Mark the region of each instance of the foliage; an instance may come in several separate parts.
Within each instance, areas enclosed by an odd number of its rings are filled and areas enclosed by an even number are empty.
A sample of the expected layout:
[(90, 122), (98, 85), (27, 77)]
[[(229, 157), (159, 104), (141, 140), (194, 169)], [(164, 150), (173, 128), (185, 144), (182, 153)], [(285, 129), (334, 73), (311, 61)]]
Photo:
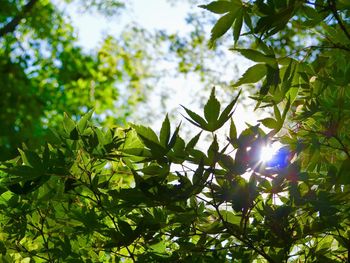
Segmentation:
[[(126, 4), (122, 1), (110, 0), (80, 0), (78, 1), (84, 11), (94, 11), (104, 15), (110, 16), (114, 16), (117, 14), (119, 14), (120, 10), (125, 8)], [(73, 2), (75, 2), (72, 0), (68, 0)]]
[[(209, 45), (214, 46), (217, 40), (232, 29), (235, 45), (230, 49), (257, 63), (248, 69), (233, 87), (257, 82), (258, 91), (250, 96), (258, 102), (256, 108), (271, 108), (272, 115), (238, 134), (235, 125), (234, 108), (239, 98), (239, 93), (226, 107), (222, 107), (213, 89), (201, 115), (183, 106), (188, 121), (202, 131), (187, 142), (180, 136), (180, 124), (175, 129), (166, 116), (158, 134), (146, 126), (133, 124), (125, 128), (105, 129), (95, 127), (91, 121), (92, 111), (75, 122), (66, 114), (61, 126), (42, 149), (34, 151), (24, 146), (18, 157), (1, 163), (1, 238), (0, 248), (4, 262), (25, 260), (37, 262), (107, 262), (111, 261), (154, 262), (344, 262), (349, 260), (350, 243), (349, 228), (350, 139), (348, 131), (350, 117), (349, 66), (347, 62), (350, 58), (350, 6), (347, 1), (321, 0), (314, 1), (288, 0), (245, 1), (231, 0), (208, 3), (202, 7), (221, 16), (213, 28)], [(279, 141), (284, 145), (271, 161), (264, 163), (260, 162), (261, 147)], [(199, 149), (205, 134), (211, 135), (211, 140), (205, 151)], [(230, 126), (226, 141), (220, 138), (220, 130), (225, 128), (224, 123)]]
[[(110, 126), (112, 121), (119, 124), (123, 123), (132, 110), (134, 105), (143, 99), (144, 87), (143, 82), (150, 76), (148, 52), (144, 44), (129, 40), (132, 36), (140, 39), (143, 34), (139, 28), (127, 28), (124, 33), (119, 37), (106, 36), (97, 50), (89, 52), (83, 50), (77, 43), (76, 34), (70, 23), (66, 13), (60, 10), (55, 4), (48, 0), (32, 1), (4, 1), (0, 13), (0, 41), (1, 49), (0, 78), (2, 82), (0, 93), (2, 100), (0, 108), (0, 120), (2, 127), (0, 135), (1, 160), (18, 155), (17, 149), (23, 142), (32, 147), (44, 142), (47, 132), (47, 127), (56, 128), (62, 120), (63, 112), (66, 112), (76, 119), (79, 115), (86, 113), (87, 109), (93, 107), (98, 114), (104, 113), (108, 110), (112, 116), (106, 119), (96, 117), (95, 121), (104, 125)], [(85, 2), (83, 7), (102, 9), (100, 1)], [(109, 1), (111, 5), (117, 2)]]
[[(32, 148), (44, 142), (50, 128), (56, 128), (62, 120), (63, 112), (67, 112), (75, 120), (89, 109), (94, 108), (96, 113), (95, 122), (107, 127), (123, 124), (135, 110), (135, 105), (139, 105), (146, 98), (153, 86), (159, 83), (159, 78), (172, 74), (186, 74), (194, 71), (200, 73), (203, 81), (212, 81), (213, 72), (204, 64), (204, 58), (214, 57), (204, 52), (206, 44), (202, 24), (193, 17), (188, 21), (193, 27), (189, 36), (180, 36), (163, 31), (149, 32), (136, 23), (126, 26), (119, 36), (105, 36), (94, 50), (88, 51), (81, 47), (78, 42), (76, 29), (72, 27), (68, 9), (73, 7), (83, 12), (91, 12), (95, 15), (120, 16), (123, 9), (129, 7), (126, 1), (102, 1), (98, 0), (84, 1), (75, 1), (67, 0), (59, 3), (48, 0), (33, 0), (29, 1), (5, 1), (0, 12), (0, 41), (1, 49), (0, 78), (4, 84), (0, 92), (2, 98), (0, 118), (3, 127), (0, 133), (0, 160), (5, 160), (18, 154), (17, 148), (24, 142)], [(164, 70), (158, 65), (165, 63), (176, 63), (174, 70)], [(150, 116), (146, 110), (151, 107), (142, 104), (146, 116)]]

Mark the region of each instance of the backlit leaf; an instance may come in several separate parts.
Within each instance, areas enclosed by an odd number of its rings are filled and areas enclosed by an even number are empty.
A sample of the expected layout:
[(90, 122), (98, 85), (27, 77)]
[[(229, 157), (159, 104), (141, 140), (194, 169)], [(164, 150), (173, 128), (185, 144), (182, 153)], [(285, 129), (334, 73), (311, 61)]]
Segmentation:
[(256, 62), (262, 62), (273, 65), (276, 63), (276, 59), (273, 57), (268, 56), (256, 50), (250, 49), (244, 49), (232, 48), (231, 50), (239, 52), (242, 55), (248, 59), (253, 61)]
[(215, 88), (213, 88), (209, 99), (204, 107), (204, 115), (207, 121), (209, 127), (214, 127), (219, 116), (220, 112), (220, 104), (215, 95)]
[(167, 114), (164, 120), (160, 131), (160, 135), (159, 140), (160, 138), (160, 143), (163, 147), (167, 147), (168, 142), (170, 138), (170, 122), (168, 116)]
[(216, 40), (225, 34), (231, 27), (234, 22), (236, 14), (236, 12), (232, 11), (223, 16), (218, 20), (214, 26), (211, 31), (210, 45), (213, 46)]
[(257, 64), (247, 69), (245, 73), (242, 76), (233, 86), (234, 87), (241, 86), (239, 85), (250, 83), (255, 83), (262, 79), (262, 78), (266, 76), (267, 69), (265, 64)]
[(206, 5), (200, 5), (199, 7), (203, 8), (210, 11), (211, 12), (218, 14), (223, 14), (231, 11), (233, 6), (231, 2), (230, 1), (222, 0), (220, 1), (214, 1)]
[(186, 119), (196, 126), (202, 128), (202, 129), (206, 129), (207, 128), (207, 124), (205, 120), (200, 116), (196, 113), (192, 111), (181, 105), (189, 116), (190, 118), (185, 117)]

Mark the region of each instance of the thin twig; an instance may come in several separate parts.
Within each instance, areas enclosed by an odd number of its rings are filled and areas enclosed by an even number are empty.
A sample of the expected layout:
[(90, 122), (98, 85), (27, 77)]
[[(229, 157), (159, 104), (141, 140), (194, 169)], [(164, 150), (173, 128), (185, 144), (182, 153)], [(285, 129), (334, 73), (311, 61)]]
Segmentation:
[(213, 198), (213, 205), (220, 219), (220, 220), (231, 235), (244, 244), (244, 245), (253, 250), (257, 253), (263, 257), (269, 262), (276, 262), (262, 249), (258, 248), (255, 246), (253, 244), (249, 239), (245, 239), (244, 237), (241, 237), (235, 233), (233, 233), (232, 229), (225, 219), (223, 217), (219, 209), (220, 204), (217, 204), (215, 200), (213, 190), (210, 184), (210, 188)]
[(335, 135), (336, 136), (333, 136), (338, 142), (342, 147), (343, 150), (346, 154), (349, 159), (350, 157), (350, 153), (346, 146), (339, 137)]
[(349, 40), (350, 40), (350, 34), (346, 27), (345, 26), (341, 18), (338, 13), (338, 11), (336, 5), (336, 1), (334, 0), (328, 0), (329, 6), (332, 12), (340, 27)]
[(32, 252), (33, 251), (28, 250), (25, 246), (19, 243), (17, 244), (16, 245), (17, 251), (19, 250), (23, 250), (24, 252), (28, 254), (32, 257), (36, 257), (46, 261), (49, 262), (50, 262), (48, 258), (45, 257)]

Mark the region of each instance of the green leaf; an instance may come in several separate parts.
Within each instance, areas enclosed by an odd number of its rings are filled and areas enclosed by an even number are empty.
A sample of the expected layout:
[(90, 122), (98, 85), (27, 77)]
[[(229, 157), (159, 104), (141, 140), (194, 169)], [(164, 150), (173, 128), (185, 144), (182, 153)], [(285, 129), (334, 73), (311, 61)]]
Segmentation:
[(48, 143), (46, 143), (44, 149), (42, 156), (42, 161), (43, 169), (47, 169), (49, 167), (50, 161), (50, 151)]
[(216, 134), (212, 143), (208, 149), (208, 152), (207, 150), (209, 164), (212, 165), (216, 160), (217, 154), (218, 156), (219, 146), (217, 140)]
[(163, 175), (168, 173), (169, 171), (169, 167), (165, 166), (166, 167), (162, 167), (158, 165), (153, 164), (155, 165), (150, 165), (145, 167), (142, 169), (140, 170), (146, 175)]
[(219, 160), (220, 166), (224, 168), (228, 171), (232, 171), (234, 172), (235, 167), (235, 163), (232, 157), (228, 155), (224, 154), (221, 153), (219, 156)]
[(192, 138), (186, 146), (186, 150), (193, 149), (197, 143), (199, 139), (202, 132), (203, 131), (199, 132), (196, 136)]
[(176, 138), (178, 137), (179, 129), (180, 131), (181, 122), (177, 127), (170, 140), (168, 146), (167, 144), (167, 149), (169, 150), (174, 147), (174, 146), (176, 142)]
[(257, 64), (247, 69), (245, 73), (242, 76), (233, 86), (234, 87), (240, 86), (240, 85), (248, 83), (255, 83), (262, 79), (262, 78), (266, 76), (267, 70), (267, 68), (265, 64)]
[(234, 22), (236, 14), (236, 12), (232, 11), (223, 16), (218, 20), (214, 26), (211, 31), (210, 46), (213, 46), (216, 40), (225, 34), (231, 27)]
[(138, 135), (138, 136), (142, 136), (142, 137), (147, 139), (148, 140), (152, 141), (156, 143), (159, 143), (158, 138), (156, 134), (151, 128), (140, 125), (136, 125), (132, 124), (131, 127), (134, 128)]
[(243, 49), (231, 48), (230, 50), (236, 51), (248, 59), (253, 61), (256, 62), (263, 62), (269, 64), (274, 65), (276, 64), (276, 60), (274, 57), (268, 56), (256, 50), (250, 49)]
[(220, 0), (222, 1), (214, 1), (206, 5), (199, 5), (199, 7), (210, 11), (210, 12), (218, 14), (223, 14), (231, 11), (233, 6), (234, 5), (230, 2), (228, 1), (224, 1)]
[[(292, 79), (295, 71), (296, 66), (293, 67), (293, 64), (294, 66), (294, 61), (292, 60), (290, 60), (290, 62), (286, 69), (285, 73), (283, 77), (283, 82), (287, 82), (290, 79)], [(291, 69), (293, 68), (293, 70)]]
[(241, 93), (241, 90), (240, 90), (236, 97), (233, 100), (223, 111), (221, 114), (217, 123), (216, 129), (218, 129), (224, 125), (231, 117), (233, 113), (233, 111), (232, 110), (238, 99)]
[(277, 122), (281, 122), (282, 118), (279, 110), (277, 105), (274, 105), (274, 112)]
[[(233, 113), (232, 110), (237, 101), (241, 92), (240, 90), (238, 94), (235, 98), (223, 111), (220, 116), (218, 120), (210, 123), (210, 125), (201, 117), (197, 114), (182, 106), (190, 117), (192, 118), (192, 120), (188, 118), (184, 117), (188, 120), (193, 124), (198, 127), (202, 128), (204, 130), (212, 132), (222, 127), (231, 117)], [(214, 95), (213, 95), (215, 91), (213, 89), (211, 97), (206, 105), (205, 110), (205, 114), (207, 119), (211, 120), (213, 118), (218, 116), (218, 112), (220, 109), (220, 104), (217, 100)], [(214, 111), (214, 113), (211, 113), (210, 110)]]
[(160, 143), (163, 147), (167, 147), (168, 146), (168, 142), (170, 138), (170, 122), (167, 114), (162, 124), (162, 126), (160, 132)]
[(70, 134), (76, 126), (74, 121), (67, 115), (69, 114), (64, 113), (64, 117), (63, 124), (64, 129), (69, 136)]
[(343, 161), (339, 170), (338, 177), (338, 183), (340, 184), (349, 185), (350, 183), (350, 158), (347, 159)]
[(236, 17), (234, 26), (233, 30), (234, 42), (237, 43), (238, 39), (239, 39), (242, 26), (243, 22), (243, 11), (244, 10), (240, 9)]
[(39, 169), (33, 168), (29, 166), (24, 165), (22, 166), (18, 166), (10, 168), (6, 168), (0, 169), (11, 175), (14, 175), (19, 177), (17, 178), (8, 178), (9, 180), (9, 182), (14, 183), (18, 182), (31, 180), (36, 179), (42, 175), (42, 171)]
[(150, 151), (146, 149), (142, 148), (129, 148), (125, 149), (122, 149), (121, 151), (126, 154), (140, 157), (151, 157), (152, 155)]
[(186, 119), (196, 126), (200, 128), (205, 129), (207, 128), (207, 124), (205, 120), (200, 116), (196, 113), (192, 111), (181, 105), (182, 109), (183, 107), (184, 109), (191, 119), (188, 118), (184, 116)]
[(169, 256), (167, 252), (167, 246), (165, 242), (163, 241), (161, 241), (155, 244), (150, 245), (150, 249), (156, 253), (157, 255), (158, 256), (162, 258), (167, 258)]
[(133, 231), (130, 225), (126, 222), (122, 220), (118, 220), (118, 227), (120, 231), (123, 235), (123, 236), (128, 237), (132, 236), (133, 235)]
[(216, 97), (215, 96), (215, 88), (213, 88), (209, 99), (204, 107), (204, 115), (208, 123), (208, 126), (211, 128), (215, 127), (215, 125), (220, 113), (220, 104)]
[(232, 212), (231, 211), (221, 210), (220, 213), (223, 219), (227, 222), (234, 225), (239, 225), (241, 221), (241, 217), (236, 215)]
[(7, 250), (4, 242), (2, 241), (0, 241), (0, 252), (2, 255), (6, 255)]
[(254, 30), (251, 17), (250, 16), (248, 13), (249, 12), (244, 11), (246, 12), (243, 13), (244, 21), (246, 25), (252, 33), (253, 29)]
[(230, 129), (229, 134), (230, 141), (235, 147), (239, 146), (237, 144), (237, 132), (236, 127), (233, 120), (231, 119), (230, 125)]
[(283, 122), (285, 120), (289, 109), (290, 109), (291, 103), (290, 97), (289, 96), (285, 107), (282, 114), (282, 118)]
[(203, 175), (204, 171), (204, 167), (203, 162), (199, 162), (201, 163), (199, 164), (197, 169), (193, 175), (192, 181), (194, 186), (195, 185), (196, 185), (204, 183), (205, 182), (202, 182)]
[(140, 125), (132, 125), (132, 126), (136, 131), (138, 136), (147, 148), (149, 148), (151, 152), (154, 157), (159, 158), (165, 155), (168, 150), (167, 149), (167, 148), (162, 146), (158, 140), (158, 138), (156, 134), (151, 128), (142, 126)]
[(266, 119), (262, 119), (258, 121), (260, 122), (266, 127), (272, 129), (276, 129), (278, 127), (278, 123), (275, 119), (271, 118), (264, 118)]
[(143, 136), (144, 135), (139, 134), (139, 136), (142, 141), (147, 148), (149, 148), (153, 156), (158, 158), (159, 157), (163, 156), (167, 151), (167, 149), (163, 147), (158, 143), (153, 141), (154, 140), (149, 140), (148, 138)]
[(72, 131), (71, 131), (69, 135), (69, 139), (74, 140), (79, 140), (79, 133), (77, 127), (74, 127)]
[(24, 151), (20, 149), (18, 149), (19, 152), (21, 156), (22, 160), (24, 164), (33, 168), (36, 168), (41, 169), (42, 167), (42, 162), (40, 157), (35, 152), (29, 151)]
[(267, 72), (265, 82), (263, 86), (261, 87), (260, 92), (261, 95), (265, 95), (268, 93), (271, 86), (278, 87), (276, 86), (280, 83), (279, 70), (278, 65), (277, 67), (273, 67), (269, 65), (267, 65)]
[(175, 154), (177, 154), (182, 155), (186, 153), (184, 153), (185, 147), (185, 141), (179, 136), (177, 136), (176, 139), (175, 143), (173, 147), (173, 150)]
[(77, 125), (78, 129), (81, 134), (84, 132), (87, 127), (88, 122), (91, 120), (92, 115), (94, 112), (95, 111), (91, 110), (90, 111), (86, 113), (86, 114), (82, 116), (80, 120), (78, 121)]

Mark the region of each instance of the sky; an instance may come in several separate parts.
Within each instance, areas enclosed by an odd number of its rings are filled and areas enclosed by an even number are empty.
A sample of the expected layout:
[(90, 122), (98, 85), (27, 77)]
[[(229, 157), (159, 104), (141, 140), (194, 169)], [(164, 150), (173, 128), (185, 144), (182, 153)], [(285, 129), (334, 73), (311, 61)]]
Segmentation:
[(150, 30), (157, 29), (164, 29), (170, 32), (185, 32), (190, 30), (185, 21), (186, 15), (190, 8), (190, 5), (183, 1), (181, 3), (174, 5), (169, 4), (166, 0), (129, 0), (129, 5), (126, 10), (123, 10), (121, 15), (114, 17), (107, 18), (100, 15), (95, 15), (88, 13), (81, 13), (77, 5), (72, 4), (67, 10), (71, 17), (74, 27), (78, 29), (78, 33), (79, 43), (88, 50), (96, 47), (104, 34), (118, 35), (126, 25), (133, 21), (135, 21), (143, 27)]
[[(184, 33), (190, 30), (185, 21), (186, 14), (190, 11), (191, 6), (184, 1), (180, 1), (175, 5), (171, 5), (165, 0), (130, 0), (130, 7), (122, 11), (122, 15), (106, 18), (100, 15), (94, 15), (90, 13), (81, 13), (73, 3), (66, 11), (70, 14), (73, 26), (77, 29), (79, 44), (88, 51), (97, 47), (103, 37), (107, 34), (118, 36), (127, 24), (136, 21), (140, 25), (150, 31), (157, 29), (164, 29), (171, 33)], [(176, 110), (183, 114), (180, 107), (181, 104), (191, 108), (198, 109), (198, 105), (191, 105), (191, 98), (202, 88), (202, 84), (194, 77), (188, 76), (184, 77), (170, 79), (168, 78), (161, 80), (162, 84), (166, 83), (166, 88), (172, 92), (172, 97), (166, 104), (167, 109), (161, 108), (164, 112)], [(245, 122), (252, 124), (256, 124), (256, 120), (262, 117), (252, 112), (252, 108), (248, 109), (239, 102), (235, 112), (235, 121), (238, 131), (242, 130), (246, 127)], [(251, 64), (226, 49), (228, 59), (236, 61), (239, 74), (235, 76), (229, 72), (235, 70), (231, 69), (223, 73), (223, 78), (237, 79)], [(165, 106), (159, 102), (162, 91), (160, 87), (156, 87), (151, 95), (149, 99), (149, 105), (155, 112), (161, 107)], [(153, 127), (160, 127), (161, 121), (160, 119), (154, 123), (148, 123)], [(209, 1), (202, 0), (205, 4)], [(181, 118), (181, 114), (176, 114)], [(207, 97), (210, 97), (208, 91)], [(211, 86), (215, 86), (214, 82)], [(232, 98), (235, 96), (233, 92)]]

